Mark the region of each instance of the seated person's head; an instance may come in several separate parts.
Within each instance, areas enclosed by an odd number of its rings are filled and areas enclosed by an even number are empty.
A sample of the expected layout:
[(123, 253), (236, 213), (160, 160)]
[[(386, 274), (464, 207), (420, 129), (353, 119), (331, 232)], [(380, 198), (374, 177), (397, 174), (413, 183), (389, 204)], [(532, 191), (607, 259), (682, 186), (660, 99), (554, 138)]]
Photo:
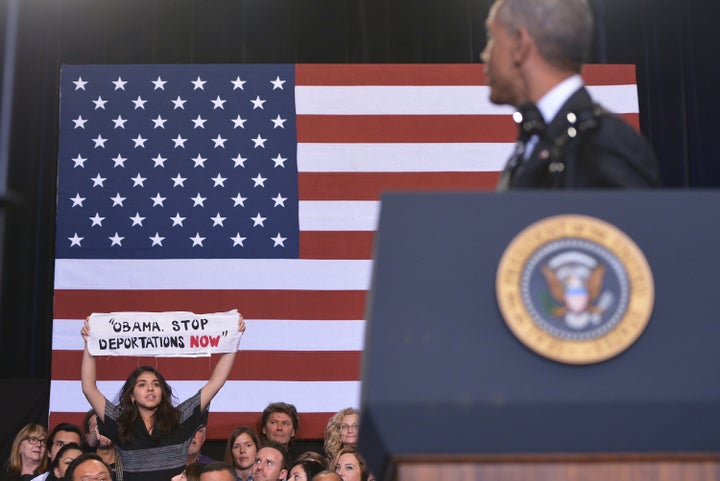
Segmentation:
[(233, 467), (224, 462), (218, 461), (206, 465), (202, 468), (200, 476), (200, 481), (236, 481), (236, 475)]
[(257, 453), (256, 460), (253, 470), (253, 481), (276, 481), (285, 479), (288, 475), (289, 455), (283, 444), (267, 441)]
[(103, 462), (99, 455), (92, 453), (84, 453), (76, 458), (69, 464), (65, 473), (65, 479), (68, 481), (80, 481), (84, 478), (89, 478), (95, 481), (111, 481), (112, 479), (110, 468)]

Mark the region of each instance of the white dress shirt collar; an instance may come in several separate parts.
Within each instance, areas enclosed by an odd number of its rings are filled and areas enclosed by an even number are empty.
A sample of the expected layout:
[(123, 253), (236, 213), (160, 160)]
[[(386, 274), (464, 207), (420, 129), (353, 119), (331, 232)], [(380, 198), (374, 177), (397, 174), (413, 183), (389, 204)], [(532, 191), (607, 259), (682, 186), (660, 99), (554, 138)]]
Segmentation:
[(538, 101), (537, 106), (543, 117), (546, 123), (550, 123), (554, 118), (565, 103), (575, 92), (583, 86), (583, 81), (579, 73), (569, 77), (554, 87), (549, 91)]

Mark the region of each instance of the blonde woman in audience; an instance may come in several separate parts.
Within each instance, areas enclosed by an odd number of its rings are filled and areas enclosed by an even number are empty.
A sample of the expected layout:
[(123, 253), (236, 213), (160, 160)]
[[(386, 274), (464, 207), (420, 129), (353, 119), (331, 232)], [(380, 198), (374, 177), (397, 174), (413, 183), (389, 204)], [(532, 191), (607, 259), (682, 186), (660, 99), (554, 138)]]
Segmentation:
[(35, 476), (47, 470), (49, 460), (46, 449), (47, 433), (46, 428), (38, 424), (32, 423), (23, 427), (16, 436), (12, 444), (10, 456), (6, 464), (6, 470), (1, 479), (11, 481), (30, 480)]
[(353, 408), (345, 408), (331, 417), (324, 431), (324, 450), (328, 460), (332, 461), (339, 450), (346, 446), (356, 446), (358, 441), (360, 416), (360, 411)]

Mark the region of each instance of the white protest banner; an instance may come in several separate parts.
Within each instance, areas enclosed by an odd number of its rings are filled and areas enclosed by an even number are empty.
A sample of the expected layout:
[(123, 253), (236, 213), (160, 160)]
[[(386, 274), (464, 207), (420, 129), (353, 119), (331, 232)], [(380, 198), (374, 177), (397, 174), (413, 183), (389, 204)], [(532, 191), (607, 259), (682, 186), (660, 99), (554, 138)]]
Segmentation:
[(214, 353), (232, 352), (237, 350), (241, 335), (238, 329), (239, 313), (235, 310), (221, 313), (197, 314), (190, 312), (128, 312), (94, 313), (89, 316), (90, 331), (88, 346), (90, 354), (97, 356), (145, 356), (190, 357), (208, 356)]

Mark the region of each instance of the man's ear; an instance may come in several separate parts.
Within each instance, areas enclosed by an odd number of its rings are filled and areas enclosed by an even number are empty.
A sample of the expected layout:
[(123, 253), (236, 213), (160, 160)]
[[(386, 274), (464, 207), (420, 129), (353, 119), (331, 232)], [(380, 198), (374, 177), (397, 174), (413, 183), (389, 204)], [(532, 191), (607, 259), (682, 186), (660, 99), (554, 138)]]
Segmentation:
[(288, 474), (288, 470), (284, 469), (280, 471), (280, 475), (279, 479), (282, 480), (286, 479)]
[(513, 60), (516, 65), (521, 65), (526, 61), (535, 45), (534, 39), (530, 35), (528, 31), (524, 27), (520, 27), (515, 33), (515, 47), (513, 51)]

